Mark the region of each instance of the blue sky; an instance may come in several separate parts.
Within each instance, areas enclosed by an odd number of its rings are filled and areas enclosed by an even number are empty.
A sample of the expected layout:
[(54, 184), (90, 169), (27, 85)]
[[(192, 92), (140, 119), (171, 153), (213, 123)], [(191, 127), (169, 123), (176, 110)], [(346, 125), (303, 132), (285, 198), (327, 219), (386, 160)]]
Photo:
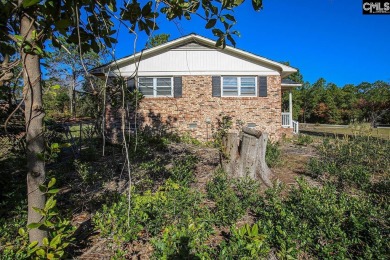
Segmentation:
[[(236, 37), (236, 47), (276, 61), (289, 61), (292, 66), (300, 69), (305, 81), (314, 82), (321, 77), (340, 86), (351, 83), (358, 84), (364, 81), (372, 82), (379, 80), (390, 82), (390, 15), (362, 15), (362, 0), (263, 0), (264, 9), (256, 13), (248, 2), (236, 9), (234, 14), (238, 22), (234, 28), (242, 33), (240, 38)], [(193, 32), (208, 38), (215, 39), (211, 31), (204, 29), (205, 22), (195, 17), (190, 21), (180, 20), (176, 23), (168, 22), (162, 15), (158, 20), (160, 29), (154, 33), (167, 33), (171, 35), (170, 40), (175, 39)], [(116, 54), (118, 58), (131, 54), (133, 50), (133, 36), (123, 32), (120, 36), (116, 50)], [(146, 36), (140, 36), (137, 42), (137, 51), (141, 50), (145, 44)]]

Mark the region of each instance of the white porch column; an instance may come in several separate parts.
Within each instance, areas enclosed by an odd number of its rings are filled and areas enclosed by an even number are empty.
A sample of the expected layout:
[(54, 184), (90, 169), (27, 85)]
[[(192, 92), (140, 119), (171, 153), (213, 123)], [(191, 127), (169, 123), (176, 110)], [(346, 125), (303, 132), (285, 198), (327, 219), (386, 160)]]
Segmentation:
[(293, 122), (292, 110), (293, 112), (292, 101), (292, 92), (290, 89), (289, 94), (289, 122), (290, 128), (293, 128), (293, 123), (292, 120)]

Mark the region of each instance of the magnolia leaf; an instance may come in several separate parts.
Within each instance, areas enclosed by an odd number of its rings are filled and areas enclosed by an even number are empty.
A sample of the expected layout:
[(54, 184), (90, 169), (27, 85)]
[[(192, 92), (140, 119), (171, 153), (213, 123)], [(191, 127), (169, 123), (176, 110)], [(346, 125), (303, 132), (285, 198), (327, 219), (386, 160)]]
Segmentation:
[(58, 248), (57, 247), (61, 242), (61, 235), (59, 234), (57, 235), (52, 239), (50, 243), (50, 247), (54, 248)]
[(45, 193), (51, 194), (55, 194), (59, 192), (59, 189), (51, 189), (49, 190)]
[(213, 29), (212, 32), (215, 36), (220, 36), (220, 38), (223, 34), (223, 32), (219, 29)]
[(229, 34), (227, 36), (228, 39), (235, 48), (236, 44), (236, 43), (232, 36)]
[(141, 14), (142, 12), (142, 16), (144, 16), (144, 17), (151, 13), (152, 9), (151, 6), (152, 8), (152, 3), (150, 0), (142, 9)]
[(35, 5), (41, 1), (39, 0), (24, 0), (23, 3), (23, 7), (25, 8)]
[(40, 228), (42, 224), (43, 223), (29, 223), (31, 224), (27, 225), (27, 228), (30, 229)]
[(227, 15), (224, 15), (227, 19), (235, 23), (236, 21), (235, 17), (229, 14), (225, 14)]
[(52, 151), (54, 149), (59, 149), (59, 144), (57, 143), (52, 143), (51, 146)]
[(36, 254), (39, 256), (44, 257), (45, 253), (46, 252), (42, 249), (40, 249), (36, 251)]
[(56, 179), (55, 178), (51, 178), (50, 182), (48, 184), (48, 188), (50, 188), (54, 186), (56, 182)]
[(53, 196), (49, 198), (46, 202), (45, 207), (45, 211), (48, 211), (54, 207), (55, 207), (56, 203), (56, 199), (55, 201)]
[(254, 224), (252, 228), (252, 236), (257, 236), (258, 234), (258, 225), (256, 224)]
[(44, 237), (42, 241), (43, 243), (43, 245), (48, 246), (49, 244), (48, 238), (46, 237)]
[(24, 236), (25, 232), (26, 231), (22, 228), (19, 228), (18, 232), (20, 236)]
[(262, 0), (252, 0), (252, 5), (254, 9), (254, 10), (259, 11), (262, 7)]
[(46, 214), (42, 209), (35, 207), (33, 207), (34, 211), (35, 211), (42, 215), (43, 216), (47, 215)]
[(17, 41), (22, 42), (23, 40), (23, 36), (19, 35), (14, 35), (14, 37)]
[(116, 6), (114, 1), (110, 1), (108, 5), (109, 10), (113, 11), (111, 12), (116, 12), (117, 10)]
[(214, 27), (217, 21), (217, 19), (210, 19), (207, 23), (205, 27), (206, 29), (210, 29), (210, 28)]
[(224, 35), (221, 35), (217, 41), (216, 42), (216, 46), (219, 47), (225, 48), (226, 46), (225, 38)]
[(28, 245), (29, 250), (30, 249), (33, 248), (38, 245), (38, 241), (34, 241), (32, 242)]
[(44, 223), (44, 225), (48, 228), (50, 228), (54, 226), (54, 223), (50, 222), (52, 221), (46, 220)]

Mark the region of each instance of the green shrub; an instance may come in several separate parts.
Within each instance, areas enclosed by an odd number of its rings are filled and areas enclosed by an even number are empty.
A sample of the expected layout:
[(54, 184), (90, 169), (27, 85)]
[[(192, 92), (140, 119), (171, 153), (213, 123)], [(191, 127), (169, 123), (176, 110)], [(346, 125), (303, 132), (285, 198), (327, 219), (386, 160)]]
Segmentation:
[[(147, 217), (141, 213), (143, 212), (138, 212), (136, 207), (130, 210), (130, 215), (128, 219), (128, 201), (126, 196), (118, 196), (116, 200), (117, 201), (110, 205), (103, 205), (102, 209), (95, 214), (92, 219), (95, 229), (99, 231), (102, 237), (111, 237), (115, 243), (119, 243), (128, 242), (133, 240), (137, 238), (139, 233), (143, 228), (141, 222)], [(133, 201), (135, 199), (133, 195)]]
[(179, 159), (176, 159), (173, 166), (170, 170), (170, 178), (174, 181), (179, 183), (182, 185), (187, 186), (192, 182), (194, 181), (195, 177), (193, 171), (198, 160), (195, 156), (191, 155), (188, 155), (184, 157)]
[(238, 178), (234, 180), (234, 186), (238, 197), (241, 203), (245, 209), (246, 209), (253, 205), (259, 195), (258, 193), (260, 189), (260, 184), (259, 182), (248, 177), (243, 177), (245, 178)]
[(119, 242), (128, 242), (137, 238), (137, 234), (143, 230), (152, 235), (158, 234), (163, 230), (165, 226), (169, 225), (175, 221), (179, 227), (181, 221), (191, 217), (195, 218), (199, 215), (202, 215), (204, 209), (200, 206), (201, 196), (199, 193), (172, 181), (169, 178), (166, 183), (159, 188), (156, 192), (146, 191), (142, 194), (132, 193), (131, 199), (130, 218), (127, 217), (128, 211), (128, 202), (126, 196), (120, 196), (118, 201), (110, 206), (105, 205), (102, 210), (97, 213), (93, 219), (96, 228), (100, 230), (101, 234), (105, 237), (114, 236), (115, 240)]
[(228, 179), (227, 175), (222, 169), (218, 169), (214, 174), (212, 181), (211, 181), (206, 184), (207, 195), (209, 199), (214, 200), (215, 200), (223, 194), (224, 194), (227, 189), (230, 188), (230, 183)]
[(388, 230), (388, 208), (384, 209), (363, 197), (355, 197), (338, 191), (334, 185), (328, 184), (321, 188), (311, 187), (301, 179), (297, 188), (293, 188), (287, 195), (281, 196), (281, 188), (275, 188), (268, 190), (265, 198), (260, 198), (254, 210), (257, 216), (259, 225), (259, 232), (267, 236), (267, 242), (273, 247), (277, 249), (277, 255), (283, 259), (287, 253), (292, 257), (296, 258), (300, 255), (307, 255), (321, 259), (343, 259), (351, 257), (365, 259), (387, 259), (390, 248), (386, 238)]
[(231, 229), (231, 236), (227, 242), (224, 241), (220, 246), (219, 259), (259, 259), (266, 258), (270, 250), (269, 246), (266, 242), (266, 236), (259, 233), (259, 229), (257, 224), (251, 225), (246, 224), (242, 227), (237, 229), (234, 225)]
[(277, 166), (281, 164), (281, 152), (279, 143), (270, 142), (269, 141), (267, 145), (265, 159), (268, 166), (272, 168)]
[(313, 143), (313, 138), (309, 135), (299, 133), (297, 137), (296, 144), (304, 146), (306, 146), (312, 143)]
[(188, 225), (179, 228), (177, 225), (169, 225), (164, 230), (161, 237), (159, 237), (152, 239), (152, 243), (155, 249), (154, 256), (157, 259), (211, 259), (210, 254), (210, 248), (205, 243), (206, 241), (213, 232), (211, 227), (200, 219), (195, 220), (190, 220)]
[(339, 187), (343, 189), (351, 186), (365, 190), (370, 189), (374, 183), (373, 181), (378, 182), (378, 180), (385, 181), (389, 179), (390, 171), (390, 157), (387, 155), (390, 150), (390, 142), (388, 141), (365, 137), (358, 137), (351, 139), (336, 139), (332, 141), (325, 139), (322, 145), (318, 149), (320, 155), (319, 158), (311, 159), (308, 165), (308, 172), (314, 177), (318, 177), (324, 174), (329, 174), (334, 178)]
[[(1, 248), (3, 257), (1, 259), (60, 259), (66, 257), (66, 249), (73, 240), (74, 227), (71, 224), (69, 220), (61, 218), (58, 214), (56, 195), (60, 189), (53, 189), (55, 182), (56, 184), (56, 179), (52, 178), (47, 185), (41, 185), (40, 189), (47, 197), (44, 209), (36, 208), (33, 209), (42, 216), (43, 221), (36, 223), (31, 223), (27, 226), (27, 230), (20, 226), (18, 232), (19, 235), (11, 242), (7, 242), (5, 248)], [(34, 241), (28, 244), (28, 230), (36, 228), (46, 230), (48, 234), (48, 237), (43, 238), (42, 245), (38, 245), (38, 241)]]
[(245, 209), (243, 203), (237, 195), (232, 187), (232, 182), (228, 178), (226, 173), (219, 169), (215, 174), (214, 178), (206, 184), (206, 188), (207, 192), (209, 198), (215, 201), (215, 207), (213, 210), (216, 226), (225, 226), (233, 224), (245, 213)]

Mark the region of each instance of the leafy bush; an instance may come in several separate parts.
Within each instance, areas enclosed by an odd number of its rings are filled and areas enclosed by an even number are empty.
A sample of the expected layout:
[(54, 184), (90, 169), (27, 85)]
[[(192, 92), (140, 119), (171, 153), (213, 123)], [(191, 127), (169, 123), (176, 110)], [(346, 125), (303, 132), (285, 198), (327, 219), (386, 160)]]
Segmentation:
[(201, 197), (199, 193), (172, 181), (168, 179), (166, 183), (159, 188), (156, 192), (147, 191), (142, 194), (132, 193), (131, 200), (130, 217), (127, 216), (128, 208), (128, 202), (126, 196), (121, 196), (119, 200), (110, 206), (104, 205), (102, 211), (97, 213), (93, 219), (96, 226), (104, 237), (113, 236), (115, 241), (122, 242), (128, 242), (137, 238), (137, 234), (143, 230), (153, 235), (159, 234), (166, 226), (175, 221), (192, 217), (202, 214), (203, 209), (200, 205)]
[(313, 177), (317, 177), (328, 174), (334, 177), (339, 187), (343, 189), (348, 186), (364, 189), (368, 189), (379, 181), (385, 181), (389, 179), (390, 171), (390, 157), (387, 155), (390, 150), (390, 142), (383, 140), (366, 137), (358, 137), (351, 139), (336, 139), (332, 141), (325, 139), (322, 145), (318, 149), (321, 156), (317, 159), (312, 159), (308, 165), (308, 171)]
[(268, 166), (272, 168), (277, 166), (280, 165), (281, 161), (281, 152), (279, 143), (269, 142), (268, 142), (266, 150), (266, 154), (265, 159)]
[(228, 190), (230, 183), (228, 179), (227, 175), (222, 169), (218, 169), (214, 174), (212, 181), (208, 182), (206, 185), (207, 195), (209, 199), (214, 200), (215, 200), (223, 194), (224, 194), (226, 190)]
[(234, 225), (231, 229), (231, 235), (230, 239), (226, 242), (224, 241), (220, 246), (220, 250), (219, 255), (220, 259), (231, 259), (233, 255), (235, 259), (258, 259), (265, 258), (270, 250), (269, 246), (266, 242), (266, 236), (259, 233), (259, 229), (257, 223), (252, 226), (246, 224), (242, 227), (237, 229)]
[(195, 156), (191, 155), (189, 155), (182, 158), (179, 160), (175, 160), (174, 164), (171, 170), (170, 171), (170, 175), (172, 180), (181, 184), (182, 185), (187, 186), (192, 182), (194, 181), (195, 177), (193, 172), (195, 165), (198, 160)]
[(313, 138), (311, 136), (304, 134), (299, 133), (297, 137), (296, 144), (306, 146), (312, 143), (313, 143)]
[(208, 238), (213, 231), (209, 225), (198, 218), (196, 221), (191, 220), (189, 224), (180, 228), (175, 225), (170, 225), (165, 228), (161, 237), (152, 239), (152, 243), (155, 249), (154, 256), (157, 259), (210, 259), (210, 248), (205, 243)]
[(217, 119), (217, 126), (214, 128), (212, 128), (212, 136), (214, 140), (214, 147), (219, 149), (220, 152), (222, 156), (226, 156), (223, 151), (223, 140), (226, 135), (231, 128), (233, 124), (232, 119), (232, 117), (224, 115), (222, 112), (219, 116), (221, 117)]
[(209, 198), (215, 201), (215, 207), (213, 211), (216, 223), (216, 225), (220, 226), (224, 226), (234, 224), (240, 216), (242, 216), (245, 212), (245, 208), (242, 202), (235, 192), (232, 187), (232, 182), (228, 178), (226, 173), (220, 170), (215, 173), (213, 180), (207, 183), (206, 187), (207, 193)]
[(260, 183), (257, 181), (247, 177), (243, 177), (245, 178), (240, 178), (236, 179), (233, 181), (236, 192), (239, 199), (244, 208), (246, 209), (253, 205), (259, 195), (258, 193), (260, 189)]
[(257, 205), (254, 209), (258, 219), (260, 233), (267, 235), (267, 242), (273, 247), (277, 248), (277, 255), (281, 258), (286, 258), (286, 254), (295, 258), (304, 255), (322, 259), (341, 259), (353, 257), (365, 259), (388, 259), (389, 245), (385, 237), (388, 230), (388, 210), (374, 204), (368, 199), (361, 197), (355, 197), (338, 191), (334, 185), (328, 184), (321, 188), (311, 187), (304, 181), (300, 179), (298, 188), (293, 188), (285, 197), (281, 196), (282, 189), (277, 187), (269, 190), (264, 198), (260, 197)]
[(136, 214), (135, 208), (130, 211), (130, 216), (128, 219), (128, 202), (126, 196), (120, 196), (115, 200), (118, 200), (111, 205), (103, 205), (102, 209), (96, 213), (92, 219), (95, 229), (100, 231), (102, 237), (112, 237), (115, 243), (119, 243), (131, 241), (137, 238), (139, 233), (144, 227), (140, 224), (145, 217), (144, 215), (140, 214)]
[(28, 232), (24, 228), (20, 227), (18, 231), (19, 236), (12, 243), (8, 242), (3, 252), (4, 259), (26, 259), (24, 258), (33, 259), (58, 259), (66, 257), (65, 250), (73, 239), (74, 228), (69, 221), (58, 216), (58, 210), (56, 206), (57, 202), (55, 198), (59, 190), (52, 188), (56, 182), (56, 179), (52, 178), (46, 186), (40, 186), (40, 190), (45, 193), (48, 198), (43, 209), (35, 208), (33, 209), (41, 215), (44, 220), (38, 223), (31, 223), (26, 227), (29, 229), (39, 228), (48, 231), (48, 237), (43, 238), (42, 245), (38, 245), (38, 241), (34, 241), (28, 244)]

